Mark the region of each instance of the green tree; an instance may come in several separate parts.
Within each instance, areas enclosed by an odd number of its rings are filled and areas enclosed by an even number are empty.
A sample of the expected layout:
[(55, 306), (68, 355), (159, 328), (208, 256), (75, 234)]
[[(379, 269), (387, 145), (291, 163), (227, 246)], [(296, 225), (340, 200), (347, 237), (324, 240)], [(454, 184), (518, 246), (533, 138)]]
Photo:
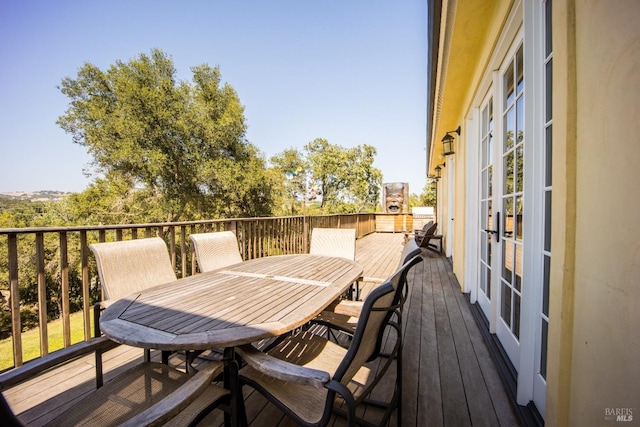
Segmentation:
[(270, 161), (274, 177), (279, 183), (277, 194), (279, 194), (278, 203), (280, 207), (280, 213), (285, 214), (295, 215), (296, 211), (296, 200), (306, 198), (306, 186), (309, 179), (311, 179), (308, 172), (308, 165), (304, 156), (299, 150), (292, 147), (272, 157)]
[[(170, 57), (156, 48), (150, 55), (143, 54), (128, 62), (117, 61), (106, 72), (87, 62), (79, 71), (76, 78), (64, 78), (59, 89), (71, 100), (66, 113), (58, 119), (58, 124), (73, 137), (74, 142), (86, 147), (92, 156), (96, 173), (105, 179), (96, 181), (86, 198), (91, 199), (97, 194), (108, 195), (110, 204), (104, 203), (104, 212), (109, 211), (124, 215), (111, 220), (139, 219), (138, 211), (144, 213), (147, 221), (171, 221), (228, 215), (249, 216), (255, 213), (270, 213), (272, 203), (264, 160), (259, 156), (258, 150), (245, 139), (246, 126), (243, 107), (234, 89), (229, 84), (222, 84), (219, 68), (202, 65), (192, 68), (193, 84), (176, 80), (176, 71)], [(257, 195), (251, 204), (245, 201), (248, 195)], [(122, 196), (117, 198), (117, 188)]]
[(305, 146), (309, 171), (312, 175), (313, 179), (320, 183), (323, 197), (321, 207), (327, 208), (332, 212), (360, 212), (366, 209), (374, 210), (378, 201), (382, 179), (382, 172), (373, 166), (376, 150), (372, 146), (362, 145), (349, 149), (336, 145), (330, 144), (326, 139), (318, 138)]
[(422, 192), (418, 198), (419, 206), (423, 206), (436, 207), (436, 181), (432, 179), (428, 179)]
[(331, 205), (338, 205), (340, 201), (339, 195), (341, 191), (348, 183), (348, 162), (346, 151), (341, 147), (329, 143), (326, 139), (320, 138), (316, 138), (314, 141), (310, 142), (304, 147), (313, 177), (321, 183), (322, 198), (321, 208)]
[(351, 200), (357, 212), (361, 212), (367, 210), (375, 209), (379, 201), (382, 182), (382, 171), (372, 166), (377, 152), (374, 147), (367, 145), (361, 145), (349, 150), (348, 157), (348, 161), (350, 166), (349, 173), (349, 184), (345, 189), (346, 197)]
[(213, 215), (226, 218), (241, 217), (263, 217), (272, 215), (274, 204), (274, 189), (277, 185), (275, 178), (267, 169), (265, 159), (257, 155), (254, 147), (250, 146), (246, 158), (240, 160), (236, 158), (221, 157), (209, 159), (202, 164), (199, 170), (201, 197), (199, 207), (200, 212), (209, 212)]

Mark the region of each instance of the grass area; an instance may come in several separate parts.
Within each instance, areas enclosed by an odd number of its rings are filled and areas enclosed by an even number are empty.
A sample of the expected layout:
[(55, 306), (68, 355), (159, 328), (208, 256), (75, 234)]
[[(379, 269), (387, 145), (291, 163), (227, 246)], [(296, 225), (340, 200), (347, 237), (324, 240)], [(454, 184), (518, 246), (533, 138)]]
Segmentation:
[[(22, 333), (23, 362), (40, 357), (40, 328), (36, 328)], [(49, 353), (63, 348), (63, 328), (62, 321), (59, 319), (48, 323), (48, 337)], [(0, 371), (10, 368), (14, 366), (13, 353), (13, 339), (11, 337), (0, 341)], [(71, 329), (71, 342), (76, 343), (84, 340), (83, 312), (79, 311), (70, 315)], [(93, 330), (93, 316), (90, 316), (91, 322), (91, 330)]]

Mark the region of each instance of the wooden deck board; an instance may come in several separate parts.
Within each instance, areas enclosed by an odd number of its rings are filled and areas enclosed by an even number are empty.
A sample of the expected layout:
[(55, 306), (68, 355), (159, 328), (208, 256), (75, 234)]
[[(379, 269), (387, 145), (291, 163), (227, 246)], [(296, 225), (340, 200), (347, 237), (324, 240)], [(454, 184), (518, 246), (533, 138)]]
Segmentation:
[[(410, 288), (403, 318), (403, 355), (402, 426), (436, 426), (487, 425), (518, 426), (518, 421), (496, 367), (470, 310), (468, 300), (462, 293), (446, 259), (430, 251), (422, 250), (424, 261), (416, 265), (410, 273)], [(42, 425), (58, 411), (54, 408), (64, 408), (93, 387), (93, 356), (70, 363), (65, 369), (48, 373), (5, 392), (8, 401), (24, 421), (29, 421), (29, 425)], [(356, 260), (364, 266), (364, 276), (384, 279), (396, 271), (401, 253), (404, 235), (400, 233), (376, 233), (357, 240)], [(295, 425), (287, 416), (258, 393), (245, 386), (244, 391), (248, 422), (253, 426), (290, 426)], [(138, 363), (142, 358), (142, 351), (137, 348), (122, 346), (105, 354), (105, 380), (128, 363)], [(391, 394), (396, 368), (392, 366), (386, 378), (375, 392), (375, 397), (382, 399)], [(213, 411), (200, 425), (223, 426), (223, 418), (220, 411)], [(358, 412), (371, 421), (379, 419), (380, 410), (365, 407)], [(361, 287), (363, 299), (380, 281), (365, 281)], [(336, 427), (345, 425), (345, 420), (335, 416), (329, 425)], [(171, 364), (181, 365), (183, 357), (172, 357)], [(396, 426), (395, 413), (388, 424)], [(155, 359), (159, 359), (159, 352), (153, 352)]]
[(423, 269), (422, 274), (414, 273), (414, 280), (410, 289), (411, 312), (407, 317), (416, 323), (417, 336), (409, 336), (407, 331), (405, 335), (405, 345), (411, 349), (405, 349), (405, 353), (414, 352), (419, 356), (418, 361), (415, 365), (405, 362), (408, 371), (413, 365), (418, 372), (416, 376), (416, 383), (420, 379), (415, 393), (417, 406), (415, 414), (415, 424), (413, 418), (407, 421), (407, 425), (426, 426), (437, 426), (444, 425), (443, 412), (443, 399), (439, 358), (438, 334), (436, 328), (436, 319), (433, 307), (434, 299), (434, 275), (438, 275), (435, 263), (428, 263), (426, 259), (416, 267)]

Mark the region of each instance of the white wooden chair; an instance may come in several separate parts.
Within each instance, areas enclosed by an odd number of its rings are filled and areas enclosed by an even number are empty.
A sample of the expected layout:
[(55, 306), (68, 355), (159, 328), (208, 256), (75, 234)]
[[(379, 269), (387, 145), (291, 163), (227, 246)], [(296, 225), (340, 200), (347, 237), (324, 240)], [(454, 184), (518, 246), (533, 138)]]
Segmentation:
[[(397, 425), (401, 425), (402, 379), (401, 353), (402, 343), (400, 326), (392, 319), (400, 308), (400, 297), (407, 270), (421, 259), (416, 256), (400, 268), (383, 284), (373, 290), (365, 299), (355, 332), (348, 350), (316, 334), (303, 330), (287, 337), (265, 353), (250, 345), (239, 346), (237, 352), (248, 365), (239, 370), (240, 384), (253, 387), (301, 425), (325, 426), (334, 412), (338, 410), (335, 397), (340, 396), (346, 408), (347, 425), (356, 425), (356, 407), (367, 403), (371, 393), (395, 360), (396, 364), (396, 386), (392, 398), (384, 405), (376, 401), (376, 406), (384, 406), (385, 412), (380, 425), (385, 425), (393, 411), (397, 410)], [(371, 369), (364, 364), (380, 357), (384, 334), (388, 329), (396, 335), (389, 357), (381, 361), (377, 370)], [(241, 408), (243, 402), (237, 401)], [(243, 417), (242, 408), (239, 415)]]
[(239, 250), (237, 236), (231, 231), (222, 231), (207, 233), (191, 234), (190, 237), (194, 247), (198, 265), (199, 271), (204, 272), (215, 270), (230, 265), (242, 262), (243, 260)]

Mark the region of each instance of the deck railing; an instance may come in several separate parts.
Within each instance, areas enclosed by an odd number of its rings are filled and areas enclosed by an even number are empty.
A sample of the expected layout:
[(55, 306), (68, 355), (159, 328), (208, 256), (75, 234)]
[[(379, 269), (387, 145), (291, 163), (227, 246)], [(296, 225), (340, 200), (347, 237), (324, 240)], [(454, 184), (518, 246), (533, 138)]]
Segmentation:
[[(309, 236), (314, 227), (355, 228), (359, 238), (376, 230), (376, 214), (352, 214), (348, 215), (307, 216), (231, 219), (164, 223), (32, 228), (0, 229), (0, 250), (4, 250), (6, 258), (0, 255), (0, 297), (7, 301), (10, 311), (13, 354), (13, 366), (19, 366), (24, 363), (22, 334), (25, 322), (22, 318), (28, 315), (38, 317), (30, 322), (37, 324), (39, 331), (39, 355), (44, 356), (60, 347), (49, 349), (50, 333), (62, 334), (62, 347), (72, 346), (71, 311), (82, 311), (83, 337), (73, 339), (77, 342), (91, 338), (92, 332), (91, 306), (102, 297), (94, 258), (88, 246), (95, 242), (115, 241), (157, 236), (162, 237), (167, 243), (172, 263), (179, 278), (193, 274), (196, 269), (196, 260), (189, 239), (189, 234), (212, 231), (230, 230), (235, 232), (244, 259), (280, 254), (308, 252)], [(29, 292), (37, 293), (37, 303), (26, 311), (20, 297), (21, 285), (31, 285)], [(48, 331), (49, 322), (55, 318), (60, 318), (61, 331)]]

